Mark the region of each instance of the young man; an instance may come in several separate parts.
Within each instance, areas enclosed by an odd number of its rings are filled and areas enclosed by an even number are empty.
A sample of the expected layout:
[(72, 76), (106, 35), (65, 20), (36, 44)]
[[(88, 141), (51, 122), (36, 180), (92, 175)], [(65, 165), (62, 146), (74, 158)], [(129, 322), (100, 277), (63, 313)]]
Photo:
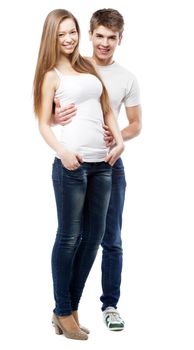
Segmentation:
[[(92, 58), (95, 62), (108, 91), (113, 111), (117, 118), (122, 104), (124, 104), (126, 113), (127, 121), (126, 127), (122, 130), (122, 134), (124, 141), (130, 140), (139, 134), (141, 127), (141, 110), (138, 85), (135, 76), (115, 62), (114, 63), (113, 57), (116, 47), (121, 44), (124, 22), (122, 15), (116, 9), (102, 9), (95, 12), (92, 16), (90, 22), (90, 30), (89, 35), (93, 45), (93, 54)], [(106, 230), (103, 238), (102, 245), (103, 250), (102, 255), (102, 289), (103, 293), (100, 299), (102, 303), (102, 309), (105, 323), (109, 329), (117, 331), (124, 329), (124, 323), (117, 309), (117, 305), (120, 295), (120, 291), (122, 267), (122, 256), (123, 254), (121, 236), (122, 217), (125, 195), (126, 184), (123, 164), (120, 158), (114, 165), (112, 170), (112, 190), (106, 224)], [(76, 105), (67, 106), (62, 109), (56, 100), (55, 122), (64, 125), (71, 122), (72, 118), (76, 118)], [(107, 145), (114, 146), (114, 139), (105, 125), (105, 138)]]

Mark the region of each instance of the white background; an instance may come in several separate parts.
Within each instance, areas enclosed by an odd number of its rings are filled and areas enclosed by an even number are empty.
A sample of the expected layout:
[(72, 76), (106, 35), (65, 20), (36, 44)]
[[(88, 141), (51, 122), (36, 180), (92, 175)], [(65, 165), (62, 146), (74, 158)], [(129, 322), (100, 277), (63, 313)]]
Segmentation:
[[(1, 114), (0, 133), (1, 169), (0, 196), (1, 204), (0, 241), (1, 296), (0, 303), (1, 341), (5, 341), (2, 349), (97, 349), (101, 348), (112, 349), (151, 350), (194, 349), (194, 290), (193, 275), (194, 257), (193, 236), (194, 232), (193, 213), (194, 201), (193, 138), (194, 128), (193, 87), (194, 83), (193, 22), (192, 1), (122, 0), (75, 1), (55, 0), (32, 1), (12, 0), (0, 5), (1, 19), (0, 23), (1, 49), (0, 64)], [(50, 256), (56, 229), (56, 216), (51, 177), (52, 152), (40, 137), (32, 109), (32, 83), (43, 22), (48, 12), (56, 8), (68, 8), (78, 19), (82, 30), (81, 53), (89, 55), (92, 51), (88, 38), (89, 18), (94, 11), (104, 7), (114, 7), (124, 14), (126, 25), (122, 44), (114, 58), (137, 76), (141, 90), (143, 114), (143, 127), (141, 135), (128, 143), (123, 158), (125, 165), (128, 184), (123, 226), (124, 266), (122, 281), (122, 290), (119, 309), (126, 322), (125, 332), (109, 333), (102, 321), (99, 297), (101, 293), (100, 274), (101, 248), (86, 285), (80, 307), (81, 322), (92, 330), (88, 342), (78, 342), (56, 336), (50, 324), (53, 305), (52, 286), (50, 268)], [(123, 111), (120, 117), (121, 127), (126, 122)]]

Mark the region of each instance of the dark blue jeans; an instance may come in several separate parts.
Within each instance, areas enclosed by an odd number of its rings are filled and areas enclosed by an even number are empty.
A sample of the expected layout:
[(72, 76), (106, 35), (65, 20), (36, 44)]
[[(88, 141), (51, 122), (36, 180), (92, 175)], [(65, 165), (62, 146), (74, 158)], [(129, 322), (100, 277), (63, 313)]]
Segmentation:
[(121, 159), (118, 159), (114, 165), (112, 169), (112, 185), (111, 196), (107, 215), (105, 232), (102, 243), (103, 252), (102, 253), (102, 289), (103, 293), (100, 299), (102, 302), (102, 310), (109, 306), (112, 306), (116, 308), (120, 295), (120, 290), (122, 267), (122, 259), (123, 255), (122, 246), (121, 234), (122, 222), (122, 216), (124, 204), (125, 196), (126, 183), (124, 169), (123, 164)]
[(108, 164), (104, 162), (96, 163), (84, 163), (76, 170), (70, 171), (64, 167), (59, 159), (55, 158), (52, 175), (54, 189), (56, 201), (58, 220), (58, 228), (52, 254), (52, 271), (54, 291), (55, 305), (54, 311), (56, 315), (61, 316), (69, 315), (78, 308), (79, 301), (81, 297), (86, 280), (94, 261), (105, 230), (107, 212), (110, 198), (112, 179), (112, 167)]

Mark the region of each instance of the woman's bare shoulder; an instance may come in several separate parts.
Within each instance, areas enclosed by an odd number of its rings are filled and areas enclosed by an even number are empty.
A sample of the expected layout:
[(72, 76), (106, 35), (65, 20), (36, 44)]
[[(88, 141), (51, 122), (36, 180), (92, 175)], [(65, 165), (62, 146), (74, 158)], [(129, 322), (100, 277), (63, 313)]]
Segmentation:
[(44, 80), (44, 84), (56, 87), (58, 85), (58, 81), (59, 79), (57, 75), (57, 74), (54, 69), (52, 69), (45, 73)]
[(57, 75), (57, 74), (54, 69), (50, 70), (49, 71), (45, 73), (45, 77), (47, 80), (51, 80), (56, 79)]

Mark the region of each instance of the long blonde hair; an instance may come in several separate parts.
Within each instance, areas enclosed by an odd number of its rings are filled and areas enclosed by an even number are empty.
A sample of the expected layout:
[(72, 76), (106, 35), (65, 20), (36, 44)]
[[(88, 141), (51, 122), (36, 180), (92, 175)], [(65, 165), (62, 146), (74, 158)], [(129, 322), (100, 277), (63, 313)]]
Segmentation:
[[(40, 111), (41, 105), (41, 91), (44, 78), (46, 73), (54, 68), (56, 64), (59, 57), (58, 38), (58, 32), (59, 26), (62, 21), (66, 19), (72, 19), (75, 23), (76, 29), (78, 33), (78, 37), (80, 40), (80, 30), (78, 22), (71, 12), (63, 9), (57, 9), (50, 12), (46, 18), (43, 28), (38, 57), (35, 73), (34, 80), (34, 90), (33, 88), (34, 96), (34, 113), (38, 116)], [(103, 82), (92, 64), (88, 59), (82, 57), (79, 52), (79, 41), (73, 53), (69, 57), (70, 62), (73, 68), (76, 71), (80, 73), (89, 73), (95, 75), (101, 82), (103, 87), (103, 91), (101, 96), (101, 100), (102, 108), (104, 115), (110, 111), (110, 106), (108, 94)]]

